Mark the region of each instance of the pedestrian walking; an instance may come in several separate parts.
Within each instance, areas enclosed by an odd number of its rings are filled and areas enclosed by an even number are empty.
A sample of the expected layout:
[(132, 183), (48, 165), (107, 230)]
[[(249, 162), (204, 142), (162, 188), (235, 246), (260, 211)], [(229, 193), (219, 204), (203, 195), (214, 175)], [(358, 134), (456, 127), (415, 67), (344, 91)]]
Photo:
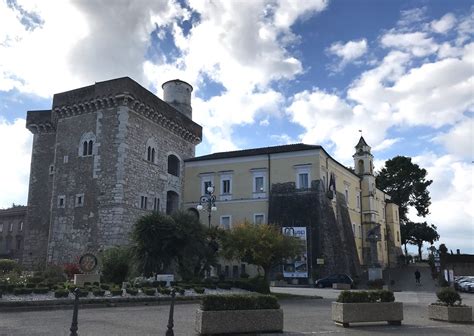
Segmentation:
[(420, 281), (421, 275), (418, 269), (417, 269), (414, 274), (415, 274), (415, 276), (416, 284), (420, 284)]

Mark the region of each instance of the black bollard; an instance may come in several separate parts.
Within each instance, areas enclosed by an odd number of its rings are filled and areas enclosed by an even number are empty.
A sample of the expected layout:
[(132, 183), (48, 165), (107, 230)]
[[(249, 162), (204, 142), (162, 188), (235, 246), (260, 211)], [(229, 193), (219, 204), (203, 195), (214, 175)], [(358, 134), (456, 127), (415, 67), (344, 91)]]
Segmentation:
[(173, 320), (174, 308), (174, 304), (176, 292), (177, 291), (173, 288), (171, 291), (171, 303), (170, 307), (169, 318), (167, 328), (168, 328), (165, 335), (168, 336), (174, 336), (174, 332), (173, 330), (174, 324)]
[(75, 296), (74, 306), (72, 323), (70, 328), (70, 332), (71, 330), (70, 336), (78, 336), (78, 332), (77, 334), (78, 328), (78, 315), (79, 299), (79, 295), (80, 289), (78, 288), (76, 288), (73, 293)]

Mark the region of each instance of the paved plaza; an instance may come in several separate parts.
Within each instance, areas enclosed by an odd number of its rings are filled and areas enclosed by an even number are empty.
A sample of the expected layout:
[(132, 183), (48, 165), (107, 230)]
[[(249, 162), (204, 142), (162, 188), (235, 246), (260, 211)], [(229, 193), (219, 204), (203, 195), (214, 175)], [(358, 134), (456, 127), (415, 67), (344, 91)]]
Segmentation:
[[(284, 314), (284, 335), (328, 335), (332, 334), (367, 335), (474, 335), (474, 324), (454, 324), (429, 320), (427, 316), (427, 305), (435, 300), (434, 294), (426, 292), (404, 292), (396, 293), (396, 300), (404, 303), (404, 320), (401, 326), (390, 326), (384, 323), (360, 324), (355, 324), (349, 328), (343, 328), (335, 325), (331, 320), (331, 303), (340, 291), (329, 289), (295, 288), (273, 288), (274, 291), (305, 295), (320, 295), (324, 299), (289, 299), (280, 301)], [(92, 335), (165, 335), (169, 309), (169, 305), (143, 306), (81, 309), (79, 313), (79, 335)], [(72, 309), (66, 310), (25, 311), (9, 313), (0, 313), (0, 335), (68, 335), (72, 316)], [(174, 331), (176, 336), (195, 335), (194, 328), (194, 314), (198, 305), (194, 303), (178, 304), (175, 308), (175, 324)], [(464, 303), (474, 305), (474, 295), (465, 294), (463, 298)]]

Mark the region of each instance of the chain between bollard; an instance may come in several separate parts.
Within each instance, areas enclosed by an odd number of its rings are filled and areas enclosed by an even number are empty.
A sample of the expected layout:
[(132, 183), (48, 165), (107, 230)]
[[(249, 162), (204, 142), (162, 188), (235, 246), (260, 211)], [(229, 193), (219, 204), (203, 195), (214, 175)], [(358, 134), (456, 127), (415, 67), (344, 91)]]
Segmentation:
[(174, 307), (176, 291), (174, 288), (171, 291), (171, 302), (170, 307), (169, 318), (168, 322), (167, 329), (165, 336), (174, 336), (174, 332), (173, 330), (174, 324), (173, 317), (174, 311)]
[(78, 332), (77, 334), (78, 328), (78, 315), (79, 299), (80, 289), (78, 288), (76, 288), (73, 293), (75, 296), (74, 306), (72, 323), (70, 328), (71, 334), (70, 332), (70, 336), (78, 336)]

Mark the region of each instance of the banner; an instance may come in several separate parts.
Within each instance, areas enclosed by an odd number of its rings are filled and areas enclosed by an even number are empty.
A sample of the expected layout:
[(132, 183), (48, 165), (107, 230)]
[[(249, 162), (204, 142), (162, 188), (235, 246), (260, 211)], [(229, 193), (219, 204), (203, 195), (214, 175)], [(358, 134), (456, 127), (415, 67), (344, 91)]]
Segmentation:
[(303, 240), (303, 244), (304, 248), (301, 254), (294, 259), (287, 260), (284, 265), (283, 270), (283, 276), (286, 278), (308, 278), (308, 272), (307, 249), (307, 234), (306, 227), (282, 227), (282, 231), (284, 235), (296, 237)]

